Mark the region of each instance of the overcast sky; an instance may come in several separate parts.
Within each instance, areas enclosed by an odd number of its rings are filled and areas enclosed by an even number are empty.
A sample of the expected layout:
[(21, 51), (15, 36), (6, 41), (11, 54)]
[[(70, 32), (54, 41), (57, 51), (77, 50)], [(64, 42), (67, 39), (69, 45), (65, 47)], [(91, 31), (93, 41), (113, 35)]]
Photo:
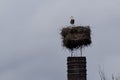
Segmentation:
[(66, 49), (61, 46), (62, 45), (61, 41), (60, 30), (64, 27), (71, 25), (69, 24), (70, 16), (74, 16), (75, 20), (76, 20), (75, 24), (78, 25), (90, 25), (92, 30), (92, 45), (84, 50), (84, 54), (87, 58), (87, 79), (90, 80), (100, 80), (99, 73), (99, 64), (103, 68), (108, 79), (111, 78), (112, 73), (116, 75), (116, 76), (120, 75), (120, 0), (0, 0), (0, 80), (67, 80), (67, 74), (66, 61), (67, 57), (71, 54)]

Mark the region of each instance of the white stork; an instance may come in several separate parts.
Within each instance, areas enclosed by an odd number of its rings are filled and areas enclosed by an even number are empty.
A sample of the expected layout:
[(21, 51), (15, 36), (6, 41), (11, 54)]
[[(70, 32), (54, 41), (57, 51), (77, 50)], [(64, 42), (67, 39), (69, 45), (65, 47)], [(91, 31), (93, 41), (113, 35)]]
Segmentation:
[(70, 19), (70, 24), (74, 25), (75, 20), (74, 20), (73, 16), (70, 17), (71, 21)]

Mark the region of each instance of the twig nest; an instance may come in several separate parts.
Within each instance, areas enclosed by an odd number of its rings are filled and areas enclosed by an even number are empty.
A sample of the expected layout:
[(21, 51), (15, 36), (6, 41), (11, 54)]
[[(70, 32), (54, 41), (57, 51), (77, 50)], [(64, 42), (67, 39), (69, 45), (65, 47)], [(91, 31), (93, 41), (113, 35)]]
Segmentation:
[(74, 27), (67, 27), (62, 29), (61, 34), (63, 41), (63, 46), (71, 50), (81, 48), (79, 47), (83, 47), (87, 46), (91, 44), (91, 31), (89, 26), (78, 26)]

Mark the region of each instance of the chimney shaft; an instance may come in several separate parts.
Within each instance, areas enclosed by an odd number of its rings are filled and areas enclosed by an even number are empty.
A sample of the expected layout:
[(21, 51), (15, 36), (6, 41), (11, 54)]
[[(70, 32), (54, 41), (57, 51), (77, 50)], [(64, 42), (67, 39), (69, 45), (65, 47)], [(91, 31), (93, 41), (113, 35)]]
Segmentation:
[(68, 57), (67, 60), (67, 79), (70, 80), (87, 80), (87, 76), (86, 78), (87, 73), (85, 72), (87, 72), (86, 67), (86, 57)]

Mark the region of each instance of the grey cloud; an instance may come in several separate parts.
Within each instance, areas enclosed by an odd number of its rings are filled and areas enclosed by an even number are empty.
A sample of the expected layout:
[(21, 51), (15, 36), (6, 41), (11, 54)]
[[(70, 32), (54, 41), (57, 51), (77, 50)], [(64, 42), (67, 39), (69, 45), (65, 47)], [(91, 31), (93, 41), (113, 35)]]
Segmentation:
[[(106, 71), (109, 75), (110, 77), (110, 73), (115, 72), (115, 71), (119, 73), (119, 71), (117, 71), (119, 64), (119, 49), (120, 43), (119, 45), (120, 38), (118, 37), (120, 33), (119, 30), (120, 22), (119, 24), (120, 16), (119, 5), (120, 1), (116, 0), (112, 1), (113, 0), (90, 0), (92, 1), (84, 0), (73, 0), (75, 1), (69, 0), (59, 0), (61, 1), (49, 0), (51, 1), (46, 0), (42, 1), (43, 0), (22, 0), (18, 1), (14, 0), (8, 1), (9, 0), (0, 1), (0, 2), (4, 4), (5, 5), (0, 5), (1, 6), (0, 21), (0, 38), (1, 36), (0, 43), (0, 80), (52, 80), (56, 79), (60, 80), (63, 79), (67, 79), (66, 74), (66, 58), (69, 54), (69, 50), (68, 52), (65, 48), (62, 48), (61, 37), (59, 33), (61, 28), (67, 26), (65, 25), (69, 25), (69, 18), (71, 15), (75, 17), (76, 21), (76, 25), (90, 25), (92, 29), (92, 38), (93, 42), (91, 46), (91, 47), (85, 49), (83, 54), (87, 56), (88, 63), (87, 65), (88, 75), (88, 79), (90, 79), (94, 80), (99, 79), (98, 68), (99, 64), (104, 64)], [(108, 67), (112, 64), (114, 64), (110, 67)], [(114, 69), (110, 71), (113, 67)]]

